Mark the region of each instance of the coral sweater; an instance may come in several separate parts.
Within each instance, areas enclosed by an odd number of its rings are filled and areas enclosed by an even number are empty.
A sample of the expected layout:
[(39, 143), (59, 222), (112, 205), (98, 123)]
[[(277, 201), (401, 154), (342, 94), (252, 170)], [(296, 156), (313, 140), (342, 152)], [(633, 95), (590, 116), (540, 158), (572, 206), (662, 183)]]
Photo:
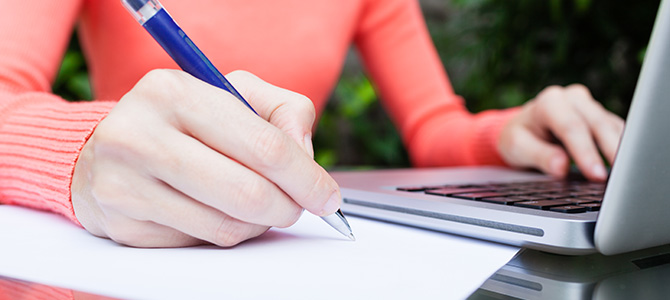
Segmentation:
[[(338, 79), (348, 49), (353, 44), (357, 49), (386, 109), (397, 126), (416, 166), (503, 164), (495, 147), (501, 127), (514, 113), (514, 109), (471, 114), (465, 109), (462, 99), (455, 95), (425, 28), (419, 6), (415, 0), (225, 0), (162, 0), (163, 4), (191, 37), (224, 74), (237, 69), (247, 70), (276, 85), (304, 94), (313, 100), (317, 111), (321, 110)], [(0, 202), (49, 210), (65, 215), (77, 223), (70, 200), (70, 185), (74, 166), (80, 150), (100, 120), (104, 118), (118, 100), (148, 71), (158, 68), (178, 68), (149, 35), (134, 21), (117, 0), (26, 0), (20, 1), (0, 0), (0, 133)], [(77, 26), (87, 60), (96, 101), (70, 103), (50, 93), (50, 86), (56, 74), (72, 31)]]

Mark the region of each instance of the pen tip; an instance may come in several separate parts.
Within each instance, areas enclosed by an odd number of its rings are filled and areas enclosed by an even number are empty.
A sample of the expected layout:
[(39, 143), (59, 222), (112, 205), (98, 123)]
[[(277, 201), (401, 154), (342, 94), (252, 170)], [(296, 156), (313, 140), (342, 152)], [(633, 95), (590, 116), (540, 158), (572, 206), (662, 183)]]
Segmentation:
[(356, 239), (353, 234), (354, 233), (350, 233), (349, 236), (348, 236), (351, 241), (356, 241)]

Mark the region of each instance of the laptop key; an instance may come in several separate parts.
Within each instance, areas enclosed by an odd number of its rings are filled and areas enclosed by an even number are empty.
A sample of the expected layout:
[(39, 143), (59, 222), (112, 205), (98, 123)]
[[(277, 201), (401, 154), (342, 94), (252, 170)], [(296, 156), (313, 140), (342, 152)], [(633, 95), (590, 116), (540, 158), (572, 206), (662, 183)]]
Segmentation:
[(426, 190), (425, 193), (427, 194), (443, 196), (449, 196), (454, 194), (469, 193), (490, 192), (492, 191), (490, 189), (472, 188), (442, 188), (440, 189), (430, 190)]
[(399, 191), (416, 192), (422, 192), (428, 189), (429, 189), (429, 187), (419, 186), (410, 186), (406, 187), (398, 187), (395, 189)]
[(579, 205), (585, 207), (590, 211), (599, 211), (601, 207), (601, 203), (587, 203), (583, 204), (581, 204)]
[(498, 204), (507, 205), (512, 205), (516, 202), (520, 202), (525, 201), (525, 200), (513, 197), (491, 197), (489, 198), (484, 198), (480, 199), (480, 201), (485, 202)]
[(513, 204), (516, 206), (525, 207), (537, 209), (547, 210), (551, 207), (564, 206), (572, 204), (568, 201), (561, 199), (557, 199), (555, 200), (545, 200), (529, 201), (517, 202)]
[(452, 197), (466, 199), (479, 200), (483, 198), (492, 197), (503, 197), (508, 195), (506, 193), (494, 192), (471, 192), (469, 193), (465, 193), (451, 194), (448, 196)]
[(532, 201), (547, 200), (547, 198), (543, 197), (536, 196), (533, 194), (529, 195), (520, 195), (514, 197), (525, 201)]
[(564, 206), (550, 207), (549, 210), (552, 211), (564, 213), (582, 213), (588, 211), (588, 208), (586, 207), (574, 205), (566, 205), (568, 206)]
[(576, 198), (578, 199), (589, 200), (595, 202), (601, 202), (603, 197), (601, 196), (585, 196), (581, 197)]
[(569, 199), (565, 199), (576, 205), (580, 205), (590, 203), (597, 203), (600, 201), (595, 201), (591, 199), (573, 198), (567, 198)]
[(557, 199), (569, 197), (562, 194), (554, 193), (551, 193), (547, 194), (533, 194), (532, 196), (536, 197), (540, 197), (546, 199)]

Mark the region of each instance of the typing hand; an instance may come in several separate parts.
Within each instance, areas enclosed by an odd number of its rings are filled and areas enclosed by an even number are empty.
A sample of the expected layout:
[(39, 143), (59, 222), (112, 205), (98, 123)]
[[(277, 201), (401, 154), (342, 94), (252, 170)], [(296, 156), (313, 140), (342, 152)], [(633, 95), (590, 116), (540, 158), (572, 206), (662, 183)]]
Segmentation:
[(566, 87), (551, 86), (540, 92), (537, 97), (524, 105), (520, 114), (509, 121), (502, 131), (498, 146), (503, 159), (512, 166), (536, 168), (548, 174), (560, 177), (567, 175), (569, 164), (569, 156), (573, 158), (580, 171), (589, 179), (595, 181), (604, 181), (607, 175), (600, 153), (612, 164), (624, 126), (624, 121), (614, 114), (606, 110), (593, 99), (587, 88), (581, 85), (571, 85)]
[(83, 148), (75, 168), (72, 186), (72, 200), (77, 218), (88, 231), (97, 236), (110, 238), (118, 243), (138, 247), (178, 247), (195, 245), (207, 242), (222, 246), (231, 246), (262, 234), (271, 226), (286, 227), (296, 222), (304, 208), (317, 215), (328, 215), (336, 211), (340, 204), (339, 186), (312, 158), (311, 130), (315, 117), (314, 107), (309, 99), (266, 83), (251, 74), (239, 71), (226, 76), (258, 113), (259, 118), (231, 94), (200, 81), (181, 71), (157, 70), (147, 74), (124, 96), (110, 113), (98, 126)]

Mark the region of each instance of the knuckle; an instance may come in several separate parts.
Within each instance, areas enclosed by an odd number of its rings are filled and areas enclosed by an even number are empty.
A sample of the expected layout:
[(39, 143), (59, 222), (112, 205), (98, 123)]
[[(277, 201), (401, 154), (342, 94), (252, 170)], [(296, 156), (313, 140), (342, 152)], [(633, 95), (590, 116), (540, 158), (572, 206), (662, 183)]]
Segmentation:
[(295, 100), (297, 108), (299, 111), (299, 113), (304, 114), (310, 116), (313, 121), (316, 117), (316, 110), (313, 101), (306, 96), (305, 96), (301, 94), (296, 94)]
[[(198, 82), (196, 81), (188, 81), (189, 75), (181, 71), (162, 69), (154, 69), (145, 74), (127, 95), (122, 98), (120, 102), (125, 102), (126, 98), (131, 98), (126, 101), (134, 104), (142, 104), (146, 106), (152, 106), (151, 110), (156, 110), (156, 108), (162, 108), (166, 105), (172, 105), (181, 103), (192, 99), (194, 97), (186, 97), (182, 95), (187, 95), (188, 83)], [(159, 110), (164, 112), (164, 109)], [(177, 99), (181, 101), (174, 101)]]
[(227, 77), (240, 78), (258, 78), (253, 73), (243, 70), (234, 70), (227, 75)]
[(233, 208), (235, 215), (244, 220), (254, 220), (266, 214), (268, 207), (265, 199), (269, 199), (269, 188), (267, 184), (263, 184), (260, 180), (250, 180), (242, 185), (237, 185), (232, 192), (231, 198), (236, 200), (234, 201)]
[(562, 86), (556, 85), (551, 85), (542, 90), (538, 96), (538, 98), (543, 99), (554, 98), (551, 96), (559, 95), (563, 92), (564, 88)]
[(265, 169), (282, 168), (285, 161), (285, 158), (290, 149), (290, 145), (287, 137), (276, 128), (271, 126), (265, 126), (259, 130), (252, 139), (253, 146), (252, 147), (252, 154), (256, 157), (260, 167)]
[(167, 84), (168, 86), (172, 83), (177, 79), (177, 71), (173, 70), (163, 69), (153, 69), (148, 72), (141, 78), (139, 82), (149, 84), (149, 85), (158, 83), (163, 84)]
[(573, 84), (571, 84), (566, 87), (567, 90), (578, 93), (585, 94), (589, 94), (590, 96), (590, 92), (589, 90), (585, 85), (577, 83)]

